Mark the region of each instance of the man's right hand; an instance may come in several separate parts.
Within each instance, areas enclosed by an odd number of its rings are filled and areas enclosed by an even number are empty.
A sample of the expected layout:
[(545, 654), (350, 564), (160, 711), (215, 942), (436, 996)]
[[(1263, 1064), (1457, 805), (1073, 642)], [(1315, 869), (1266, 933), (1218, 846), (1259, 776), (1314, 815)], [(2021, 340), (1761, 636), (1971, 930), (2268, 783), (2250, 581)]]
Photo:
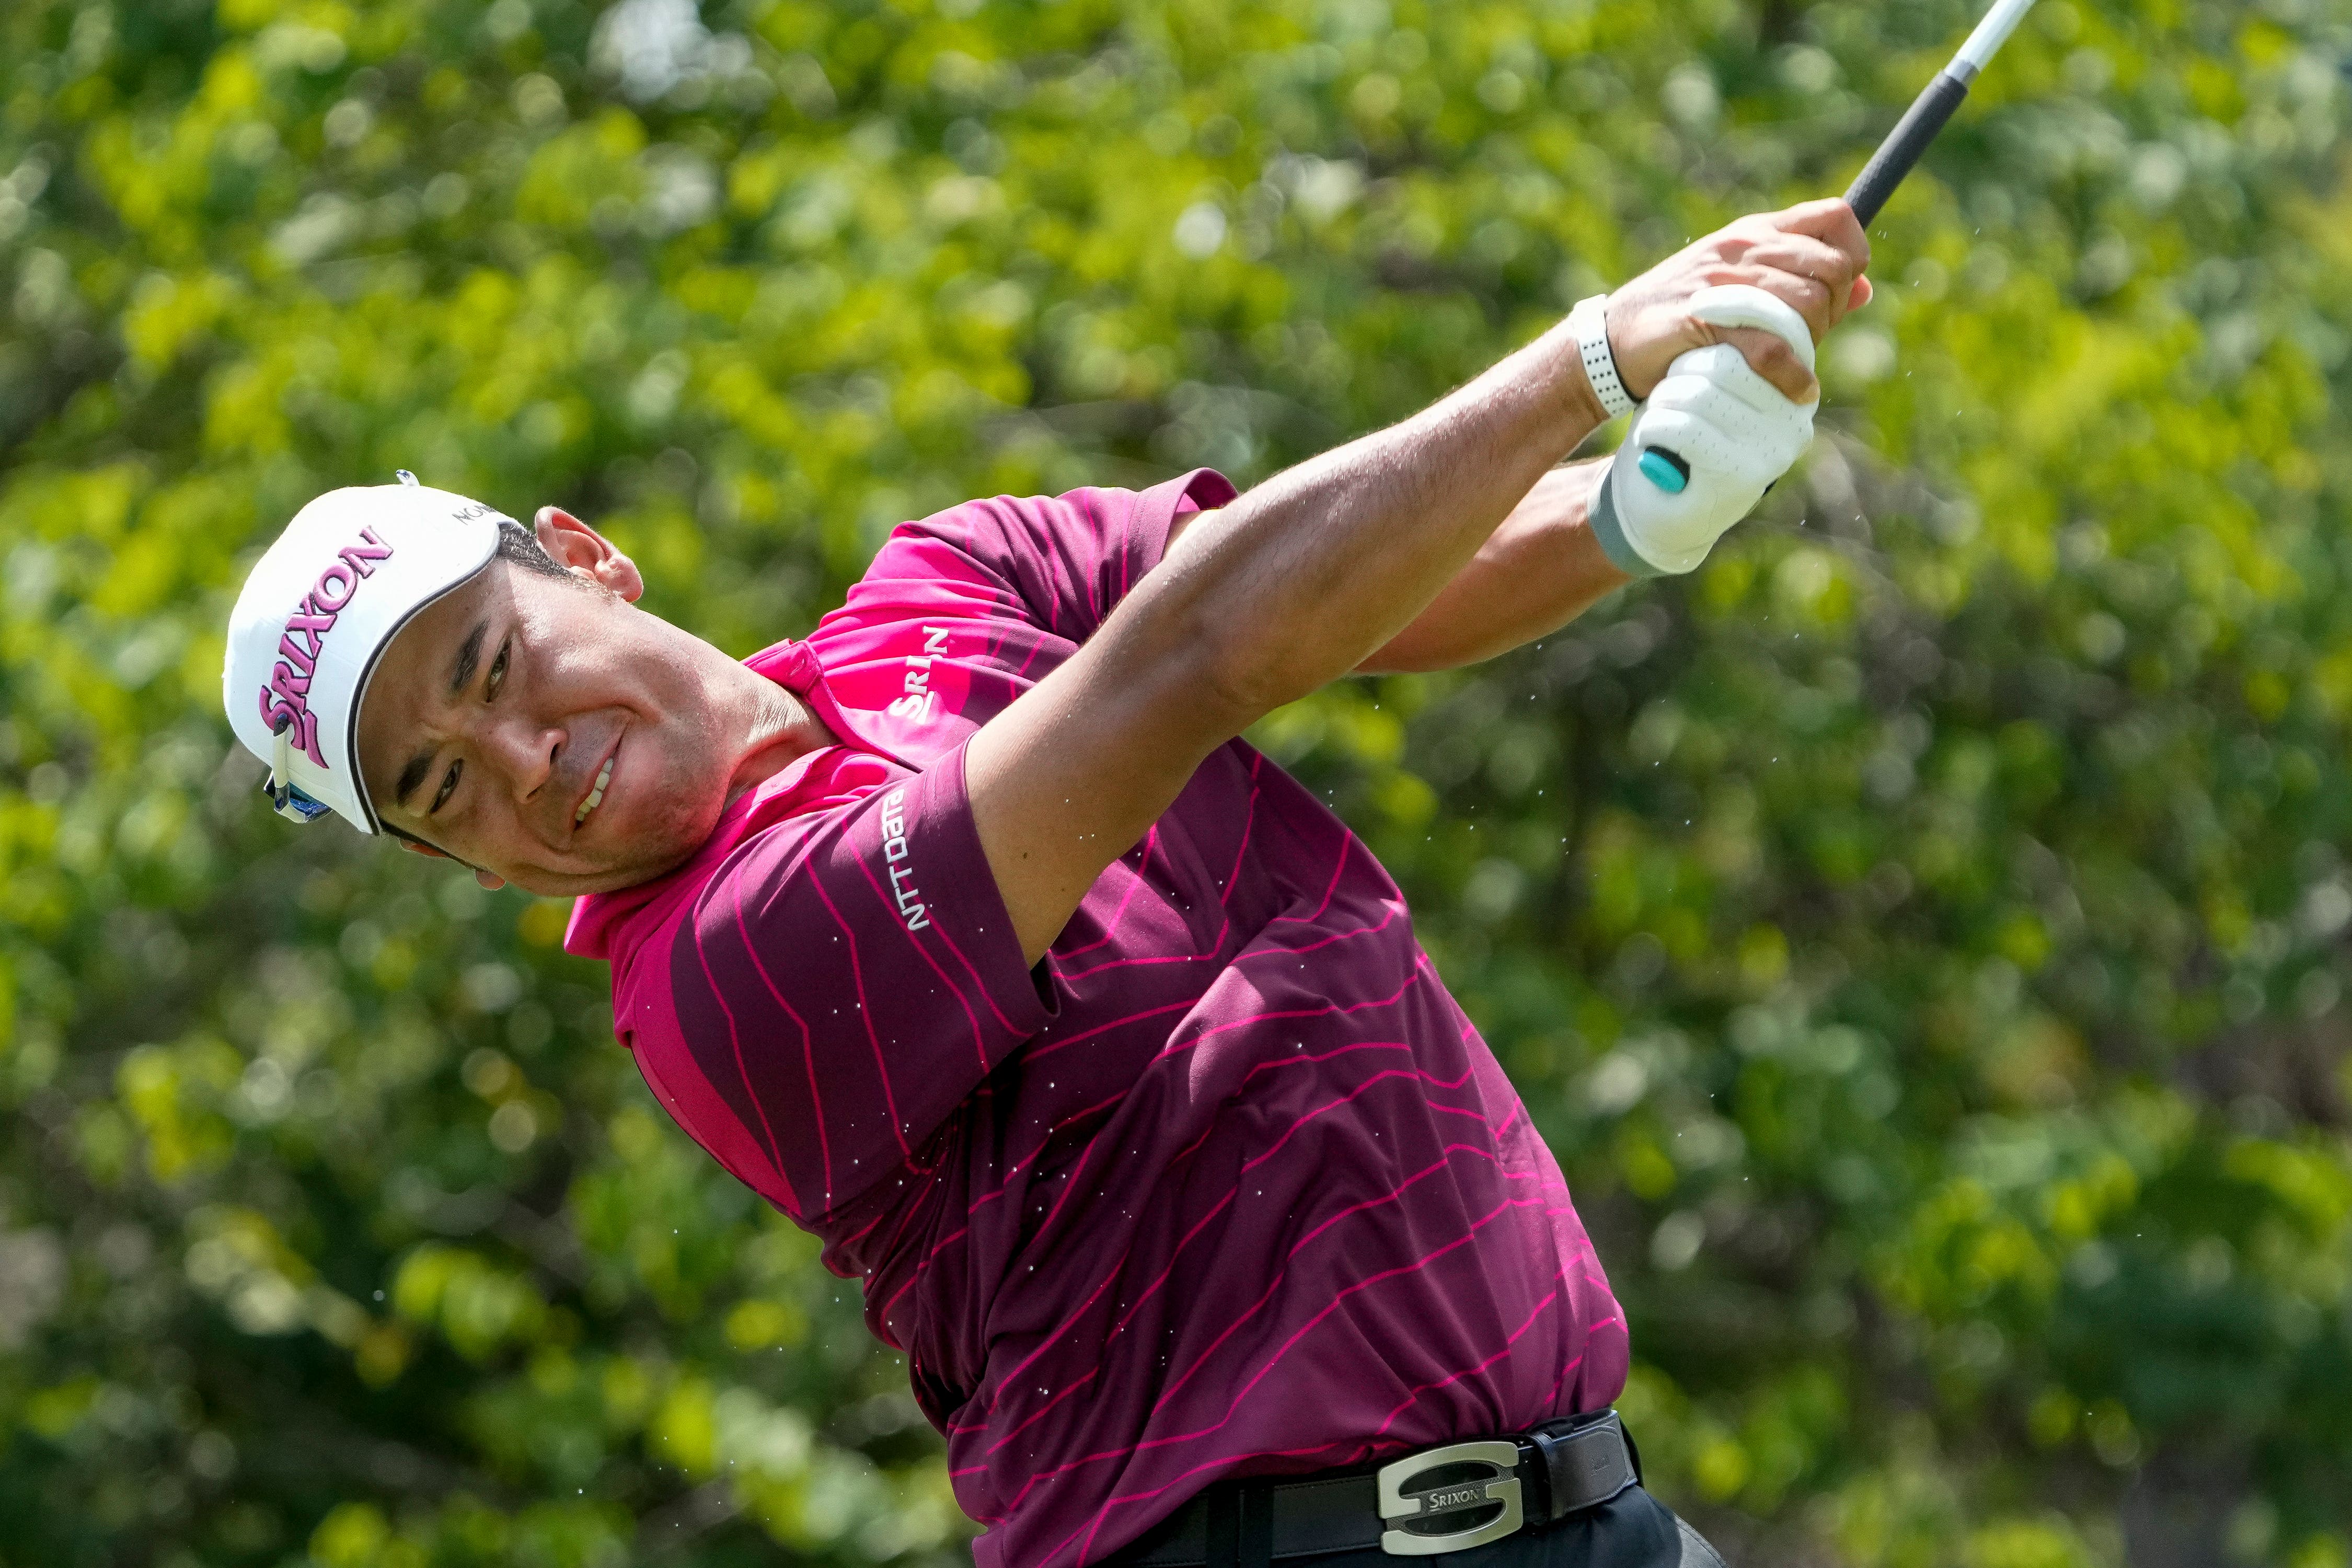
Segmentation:
[(1816, 380), (1796, 353), (1776, 335), (1755, 329), (1718, 327), (1694, 316), (1689, 306), (1703, 290), (1717, 285), (1744, 284), (1763, 289), (1798, 310), (1817, 342), (1851, 310), (1861, 308), (1871, 297), (1868, 240), (1852, 209), (1841, 198), (1823, 198), (1776, 212), (1742, 217), (1668, 258), (1610, 295), (1607, 310), (1610, 342), (1621, 380), (1637, 401), (1647, 397), (1679, 354), (1719, 342), (1734, 344), (1760, 375), (1795, 403), (1816, 396)]

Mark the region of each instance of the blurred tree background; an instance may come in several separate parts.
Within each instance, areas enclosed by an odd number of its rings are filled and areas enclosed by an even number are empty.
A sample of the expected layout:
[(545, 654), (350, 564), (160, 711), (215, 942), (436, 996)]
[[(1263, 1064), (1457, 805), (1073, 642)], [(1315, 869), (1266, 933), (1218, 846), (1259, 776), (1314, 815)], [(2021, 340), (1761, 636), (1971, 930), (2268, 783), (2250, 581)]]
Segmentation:
[[(1739, 211), (1836, 190), (1969, 22), (1967, 0), (10, 0), (0, 24), (0, 1563), (380, 1567), (952, 1563), (964, 1535), (931, 1437), (845, 1285), (663, 1119), (610, 1035), (604, 973), (558, 950), (563, 910), (267, 812), (218, 712), (220, 627), (243, 564), (309, 495), (406, 468), (519, 513), (560, 500), (605, 527), (648, 567), (654, 607), (740, 654), (807, 626), (895, 522), (973, 494), (1147, 481), (1210, 463), (1244, 482), (1416, 406), (1606, 286)], [(1458, 677), (1355, 684), (1276, 716), (1261, 741), (1331, 796), (1405, 882), (1433, 952), (1552, 1139), (1632, 1316), (1637, 1367), (1624, 1403), (1659, 1490), (1748, 1565), (2344, 1567), (2352, 1550), (2352, 237), (2346, 0), (2044, 0), (1877, 231), (1878, 302), (1832, 342), (1823, 436), (1805, 469), (1692, 579), (1628, 591), (1544, 646)]]

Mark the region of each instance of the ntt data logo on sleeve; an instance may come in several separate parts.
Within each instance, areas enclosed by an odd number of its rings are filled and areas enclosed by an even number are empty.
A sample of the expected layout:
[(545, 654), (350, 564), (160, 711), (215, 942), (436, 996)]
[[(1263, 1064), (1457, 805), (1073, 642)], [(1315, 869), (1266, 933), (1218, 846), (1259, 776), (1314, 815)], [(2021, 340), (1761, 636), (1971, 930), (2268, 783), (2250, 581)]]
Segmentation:
[(894, 789), (884, 796), (881, 805), (881, 826), (885, 861), (894, 898), (907, 929), (912, 933), (929, 928), (927, 908), (914, 881), (908, 841), (905, 830), (903, 789)]

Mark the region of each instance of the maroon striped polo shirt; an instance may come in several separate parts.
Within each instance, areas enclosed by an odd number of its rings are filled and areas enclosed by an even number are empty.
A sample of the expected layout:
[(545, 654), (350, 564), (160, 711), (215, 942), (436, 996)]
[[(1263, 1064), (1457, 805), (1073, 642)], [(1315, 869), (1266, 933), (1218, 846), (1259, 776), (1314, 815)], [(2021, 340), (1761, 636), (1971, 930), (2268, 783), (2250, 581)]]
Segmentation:
[(749, 662), (807, 699), (841, 742), (803, 757), (735, 804), (699, 855), (660, 881), (580, 901), (567, 945), (613, 964), (616, 1026), (663, 1105), (733, 1173), (824, 1241), (827, 1265), (862, 1282), (871, 1331), (907, 1354), (918, 1400), (947, 1437), (958, 1500), (988, 1531), (976, 1546), (983, 1568), (1097, 1563), (1221, 1476), (1317, 1470), (1508, 1430), (1612, 1401), (1628, 1368), (1624, 1323), (1554, 1162), (1505, 1076), (1420, 949), (1400, 891), (1359, 838), (1293, 779), (1239, 740), (1213, 753), (1155, 827), (1105, 871), (1034, 973), (1024, 963), (975, 832), (963, 783), (963, 742), (1076, 649), (1160, 553), (1173, 518), (1233, 498), (1223, 479), (1203, 470), (1151, 489), (974, 501), (896, 531), (838, 612)]

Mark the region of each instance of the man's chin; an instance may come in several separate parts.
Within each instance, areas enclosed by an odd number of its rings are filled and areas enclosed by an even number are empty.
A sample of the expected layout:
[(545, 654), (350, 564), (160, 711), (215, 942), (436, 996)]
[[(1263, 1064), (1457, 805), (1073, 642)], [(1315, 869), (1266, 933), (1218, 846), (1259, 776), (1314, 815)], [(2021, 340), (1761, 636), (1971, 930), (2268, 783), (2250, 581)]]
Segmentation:
[(619, 891), (658, 879), (683, 866), (707, 842), (715, 823), (675, 825), (656, 842), (638, 842), (625, 846), (614, 862), (607, 866), (560, 868), (532, 866), (492, 869), (511, 884), (533, 894), (548, 897), (574, 897)]
[(595, 854), (590, 864), (562, 867), (526, 865), (490, 868), (512, 885), (541, 897), (574, 897), (619, 891), (658, 879), (686, 864), (709, 840), (725, 812), (724, 798), (697, 802), (690, 815), (654, 812), (649, 821), (634, 814), (601, 825), (603, 831), (588, 835)]
[(684, 864), (695, 853), (692, 847), (677, 853), (606, 869), (582, 871), (555, 871), (536, 868), (520, 868), (498, 874), (517, 888), (541, 897), (575, 897), (620, 891), (658, 879)]

